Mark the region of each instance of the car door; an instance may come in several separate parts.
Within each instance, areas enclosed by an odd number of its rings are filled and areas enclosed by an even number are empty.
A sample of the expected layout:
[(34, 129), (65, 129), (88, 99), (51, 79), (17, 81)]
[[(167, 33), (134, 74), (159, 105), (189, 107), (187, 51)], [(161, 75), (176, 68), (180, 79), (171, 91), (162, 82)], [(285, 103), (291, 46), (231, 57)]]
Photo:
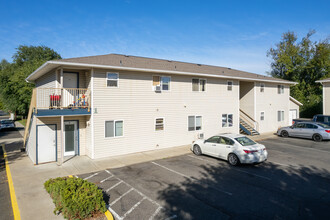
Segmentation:
[(214, 150), (214, 149), (218, 143), (219, 142), (219, 138), (221, 137), (218, 136), (213, 136), (211, 137), (204, 142), (202, 149), (203, 154), (211, 155), (213, 156), (215, 155)]
[(290, 136), (297, 137), (302, 137), (303, 135), (303, 130), (302, 130), (305, 126), (305, 124), (303, 123), (298, 123), (294, 125), (292, 129), (291, 129), (289, 133), (290, 133)]
[(312, 124), (308, 124), (306, 123), (303, 134), (303, 137), (308, 138), (312, 138), (315, 133), (317, 133), (318, 126), (317, 128), (317, 126)]
[(234, 144), (234, 140), (233, 142), (230, 138), (220, 136), (219, 141), (219, 143), (215, 146), (214, 150), (214, 154), (215, 156), (223, 159), (227, 159), (228, 154), (231, 152), (232, 152), (232, 148)]

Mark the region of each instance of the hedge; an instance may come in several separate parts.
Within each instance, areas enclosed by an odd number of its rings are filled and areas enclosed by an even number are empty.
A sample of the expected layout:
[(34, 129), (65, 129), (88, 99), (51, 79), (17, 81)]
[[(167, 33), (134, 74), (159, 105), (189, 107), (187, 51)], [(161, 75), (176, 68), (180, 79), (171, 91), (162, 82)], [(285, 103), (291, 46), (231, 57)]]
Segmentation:
[(103, 213), (107, 210), (106, 205), (103, 199), (103, 194), (101, 190), (94, 184), (80, 178), (59, 177), (55, 179), (50, 179), (43, 184), (46, 190), (50, 195), (53, 200), (55, 207), (54, 214), (62, 213), (65, 219), (83, 219), (91, 217)]

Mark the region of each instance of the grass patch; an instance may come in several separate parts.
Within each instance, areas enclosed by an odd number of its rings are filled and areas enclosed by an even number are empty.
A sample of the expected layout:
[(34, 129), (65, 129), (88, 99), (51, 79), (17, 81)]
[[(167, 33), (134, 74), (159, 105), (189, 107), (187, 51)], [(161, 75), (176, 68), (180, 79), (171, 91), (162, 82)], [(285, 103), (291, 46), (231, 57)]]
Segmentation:
[(55, 205), (54, 214), (62, 213), (65, 219), (84, 219), (89, 218), (100, 215), (105, 213), (106, 209), (106, 205), (103, 199), (103, 194), (101, 190), (94, 184), (80, 178), (74, 178), (64, 177), (62, 178), (50, 179), (43, 184), (46, 190), (50, 195)]
[(22, 120), (17, 120), (17, 122), (21, 123), (25, 128), (27, 119), (20, 119)]

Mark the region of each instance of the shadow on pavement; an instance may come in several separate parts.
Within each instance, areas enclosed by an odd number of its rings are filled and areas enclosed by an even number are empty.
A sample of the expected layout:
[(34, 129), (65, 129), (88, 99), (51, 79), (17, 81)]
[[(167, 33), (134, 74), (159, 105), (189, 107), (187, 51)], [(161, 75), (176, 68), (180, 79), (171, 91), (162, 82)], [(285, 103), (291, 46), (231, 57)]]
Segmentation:
[[(164, 208), (168, 214), (177, 213), (178, 219), (221, 219), (225, 217), (233, 219), (327, 219), (330, 208), (330, 173), (326, 170), (313, 167), (286, 167), (273, 164), (269, 162), (255, 166), (243, 166), (237, 167), (225, 166), (219, 162), (219, 165), (202, 165), (197, 168), (201, 170), (199, 178), (187, 178), (183, 182), (171, 184), (164, 190), (158, 192), (158, 200), (166, 201)], [(268, 177), (269, 180), (243, 174), (241, 172), (252, 173)], [(200, 213), (199, 209), (203, 208), (197, 204), (202, 204), (210, 209), (210, 212)], [(224, 193), (231, 191), (232, 195)], [(234, 172), (238, 169), (240, 172)]]

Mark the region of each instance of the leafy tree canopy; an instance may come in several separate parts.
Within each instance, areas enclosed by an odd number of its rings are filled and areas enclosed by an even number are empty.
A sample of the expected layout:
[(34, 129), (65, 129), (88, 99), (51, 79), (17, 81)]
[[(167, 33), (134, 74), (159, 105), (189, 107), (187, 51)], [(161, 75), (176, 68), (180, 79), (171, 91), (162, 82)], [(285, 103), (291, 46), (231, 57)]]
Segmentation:
[(4, 109), (16, 113), (26, 115), (28, 112), (32, 91), (34, 85), (25, 81), (26, 77), (34, 71), (41, 65), (45, 62), (49, 60), (57, 59), (61, 59), (61, 57), (58, 53), (51, 49), (47, 47), (43, 46), (26, 46), (20, 45), (17, 50), (13, 56), (13, 62), (9, 64), (6, 60), (2, 60), (0, 64), (0, 101), (2, 104)]
[(299, 40), (296, 34), (290, 31), (283, 34), (280, 42), (276, 44), (274, 48), (271, 48), (266, 55), (272, 59), (271, 66), (271, 70), (270, 74), (274, 77), (280, 78), (297, 82), (298, 84), (292, 87), (290, 92), (291, 96), (302, 102), (304, 105), (301, 109), (301, 117), (311, 117), (315, 114), (322, 112), (322, 86), (318, 83), (314, 82), (320, 79), (326, 78), (330, 76), (330, 51), (329, 38), (315, 42), (311, 41), (311, 36), (316, 33), (313, 29), (312, 31), (308, 32), (306, 36)]

